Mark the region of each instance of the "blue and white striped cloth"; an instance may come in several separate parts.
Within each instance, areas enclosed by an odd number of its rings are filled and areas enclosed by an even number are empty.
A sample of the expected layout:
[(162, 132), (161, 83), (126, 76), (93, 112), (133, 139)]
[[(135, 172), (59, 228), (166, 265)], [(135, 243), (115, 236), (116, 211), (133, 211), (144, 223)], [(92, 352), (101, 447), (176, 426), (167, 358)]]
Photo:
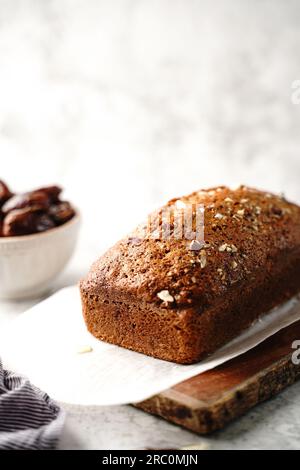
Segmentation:
[(55, 449), (63, 427), (65, 417), (65, 413), (51, 400), (47, 394), (41, 391), (30, 383), (28, 379), (3, 369), (2, 363), (0, 359), (0, 449)]

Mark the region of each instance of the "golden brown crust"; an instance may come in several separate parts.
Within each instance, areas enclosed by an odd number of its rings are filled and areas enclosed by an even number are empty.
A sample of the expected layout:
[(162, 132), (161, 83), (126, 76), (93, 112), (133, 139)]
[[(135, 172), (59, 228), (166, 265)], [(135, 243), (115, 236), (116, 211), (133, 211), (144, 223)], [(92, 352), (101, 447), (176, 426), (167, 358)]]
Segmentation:
[[(197, 361), (237, 335), (260, 315), (300, 290), (300, 209), (297, 205), (287, 202), (284, 198), (243, 186), (235, 190), (222, 187), (195, 192), (188, 196), (171, 200), (165, 207), (173, 208), (179, 202), (187, 204), (203, 204), (205, 209), (204, 216), (205, 225), (204, 232), (205, 246), (199, 251), (190, 249), (190, 241), (173, 239), (157, 240), (140, 237), (141, 227), (115, 245), (93, 265), (90, 272), (80, 285), (85, 319), (89, 330), (97, 337), (116, 344), (174, 362), (189, 363)], [(159, 218), (160, 210), (156, 214)]]

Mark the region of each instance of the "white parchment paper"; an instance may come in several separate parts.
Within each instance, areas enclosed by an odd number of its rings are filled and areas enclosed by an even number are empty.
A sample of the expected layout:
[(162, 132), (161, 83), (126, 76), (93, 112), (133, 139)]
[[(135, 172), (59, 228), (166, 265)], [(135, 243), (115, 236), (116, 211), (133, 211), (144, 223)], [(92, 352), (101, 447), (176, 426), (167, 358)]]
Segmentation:
[[(80, 405), (113, 405), (131, 403), (142, 401), (186, 379), (204, 372), (241, 354), (252, 348), (279, 330), (300, 319), (300, 296), (294, 298), (259, 321), (240, 336), (204, 361), (195, 365), (183, 366), (156, 359), (96, 340), (87, 332), (82, 317), (78, 287), (69, 287), (60, 291), (23, 314), (0, 332), (0, 353), (5, 367), (28, 376), (32, 383), (44, 390), (54, 399), (61, 402)], [(92, 348), (92, 351), (83, 353), (78, 352)]]

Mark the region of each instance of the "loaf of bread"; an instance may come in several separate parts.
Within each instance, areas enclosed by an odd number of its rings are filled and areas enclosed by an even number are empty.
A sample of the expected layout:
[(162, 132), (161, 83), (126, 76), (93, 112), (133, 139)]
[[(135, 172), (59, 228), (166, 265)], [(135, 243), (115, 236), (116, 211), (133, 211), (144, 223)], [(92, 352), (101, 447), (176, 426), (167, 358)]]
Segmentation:
[(175, 237), (175, 217), (171, 218), (171, 231), (168, 237), (145, 236), (145, 225), (141, 225), (131, 234), (116, 244), (93, 265), (88, 275), (80, 284), (84, 318), (88, 329), (98, 339), (165, 360), (185, 364), (195, 363), (212, 353), (239, 334), (272, 308), (287, 300), (300, 291), (300, 207), (287, 201), (282, 197), (242, 186), (235, 190), (224, 187), (202, 190), (181, 198), (171, 200), (153, 216), (162, 228), (161, 214), (167, 209), (177, 211), (187, 207), (204, 206), (204, 240), (188, 240), (184, 237)]

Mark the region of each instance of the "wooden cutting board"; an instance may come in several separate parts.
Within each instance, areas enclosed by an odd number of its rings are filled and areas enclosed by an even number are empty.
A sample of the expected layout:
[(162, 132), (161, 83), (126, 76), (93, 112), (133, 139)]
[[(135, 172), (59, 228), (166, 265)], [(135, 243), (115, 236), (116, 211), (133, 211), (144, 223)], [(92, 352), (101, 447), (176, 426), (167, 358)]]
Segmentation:
[(292, 363), (292, 354), (296, 352), (292, 347), (292, 343), (296, 340), (300, 340), (300, 320), (269, 338), (255, 348), (240, 356), (212, 370), (185, 381), (135, 406), (145, 411), (162, 417), (171, 422), (200, 434), (207, 434), (224, 427), (227, 423), (240, 416), (257, 404), (273, 396), (300, 378), (300, 366)]

